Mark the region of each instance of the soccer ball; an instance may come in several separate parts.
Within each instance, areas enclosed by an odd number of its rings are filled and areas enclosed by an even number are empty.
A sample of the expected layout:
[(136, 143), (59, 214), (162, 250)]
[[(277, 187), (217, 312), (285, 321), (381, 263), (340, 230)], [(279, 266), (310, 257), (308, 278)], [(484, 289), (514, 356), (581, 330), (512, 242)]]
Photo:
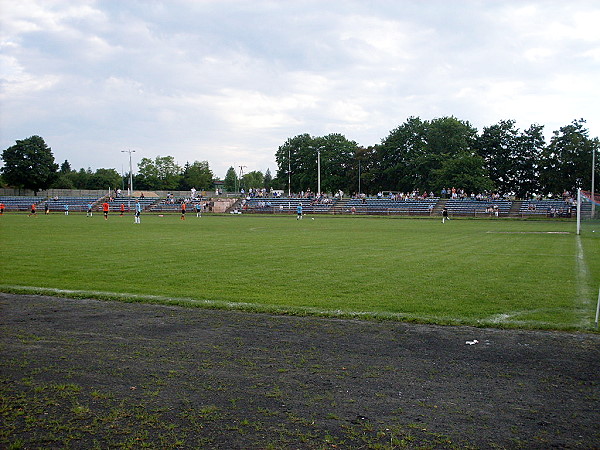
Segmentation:
[(312, 220), (314, 221), (315, 220), (313, 216)]

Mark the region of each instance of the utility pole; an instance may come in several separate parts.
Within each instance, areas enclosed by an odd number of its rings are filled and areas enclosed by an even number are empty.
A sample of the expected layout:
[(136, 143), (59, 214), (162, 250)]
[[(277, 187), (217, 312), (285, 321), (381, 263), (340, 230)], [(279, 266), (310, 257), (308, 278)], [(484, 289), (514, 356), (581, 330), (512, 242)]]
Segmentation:
[(239, 189), (241, 193), (241, 185), (243, 174), (243, 168), (245, 168), (248, 166), (240, 165), (239, 168)]
[(319, 146), (317, 149), (317, 154), (318, 174), (318, 178), (317, 195), (320, 195), (321, 191), (321, 170), (320, 155), (321, 149)]
[(131, 154), (136, 150), (132, 150), (128, 149), (129, 150), (123, 150), (120, 152), (125, 153), (129, 153), (129, 165), (130, 170), (129, 177), (128, 196), (131, 197), (133, 193), (133, 186), (132, 165), (132, 158)]
[(591, 188), (591, 201), (592, 199), (591, 206), (591, 217), (595, 219), (595, 164), (595, 157), (596, 151), (595, 147), (592, 151), (592, 167)]

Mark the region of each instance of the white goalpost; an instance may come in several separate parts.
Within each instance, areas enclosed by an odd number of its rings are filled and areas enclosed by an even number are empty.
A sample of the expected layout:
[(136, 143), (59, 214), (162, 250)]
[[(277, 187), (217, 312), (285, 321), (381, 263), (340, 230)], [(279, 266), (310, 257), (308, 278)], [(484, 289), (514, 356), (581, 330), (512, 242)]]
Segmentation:
[[(594, 192), (578, 189), (577, 202), (577, 214), (576, 218), (577, 222), (577, 235), (585, 234), (583, 235), (592, 236), (587, 233), (599, 233), (600, 238), (600, 194)], [(599, 288), (595, 319), (595, 327), (598, 328), (600, 316), (600, 290)]]
[(578, 189), (577, 200), (577, 235), (580, 235), (582, 231), (590, 231), (594, 233), (600, 233), (600, 219), (599, 215), (600, 209), (600, 194), (582, 190), (583, 189)]

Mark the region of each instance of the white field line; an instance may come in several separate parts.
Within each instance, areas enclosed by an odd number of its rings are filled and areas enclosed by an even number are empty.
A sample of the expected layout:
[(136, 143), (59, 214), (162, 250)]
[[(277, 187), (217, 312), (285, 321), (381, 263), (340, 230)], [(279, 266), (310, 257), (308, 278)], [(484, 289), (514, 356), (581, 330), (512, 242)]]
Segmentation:
[[(514, 311), (497, 314), (489, 317), (485, 322), (496, 325), (511, 325), (515, 326), (538, 325), (551, 325), (551, 324), (544, 322), (535, 321), (519, 319), (519, 317), (546, 311), (545, 309), (538, 309), (534, 310), (530, 310)], [(567, 326), (572, 325), (569, 323), (564, 323), (561, 325)]]
[(485, 233), (490, 234), (558, 234), (565, 235), (572, 234), (571, 232), (559, 231), (488, 231)]
[[(0, 292), (4, 289), (20, 294), (58, 296), (63, 296), (69, 298), (80, 298), (116, 301), (145, 302), (176, 306), (183, 305), (239, 311), (246, 311), (269, 314), (302, 314), (335, 318), (364, 320), (369, 318), (386, 320), (407, 321), (415, 320), (420, 322), (452, 324), (457, 325), (473, 325), (473, 321), (466, 321), (460, 317), (417, 315), (419, 314), (369, 311), (356, 311), (319, 309), (314, 307), (291, 307), (243, 302), (236, 302), (151, 295), (146, 295), (88, 290), (75, 290), (30, 286), (0, 284)], [(554, 324), (536, 321), (517, 319), (524, 314), (529, 314), (537, 311), (527, 310), (525, 311), (516, 311), (495, 315), (484, 319), (474, 320), (478, 325), (483, 326), (511, 325), (519, 327), (531, 326), (535, 328), (546, 325), (550, 326)], [(573, 325), (564, 322), (563, 326)]]
[(592, 293), (590, 289), (590, 279), (588, 267), (584, 256), (583, 245), (582, 247), (580, 236), (576, 236), (576, 242), (577, 246), (575, 270), (576, 284), (575, 309), (576, 317), (579, 317), (579, 325), (583, 327), (590, 325), (589, 318), (586, 318), (586, 312), (589, 310), (592, 296)]

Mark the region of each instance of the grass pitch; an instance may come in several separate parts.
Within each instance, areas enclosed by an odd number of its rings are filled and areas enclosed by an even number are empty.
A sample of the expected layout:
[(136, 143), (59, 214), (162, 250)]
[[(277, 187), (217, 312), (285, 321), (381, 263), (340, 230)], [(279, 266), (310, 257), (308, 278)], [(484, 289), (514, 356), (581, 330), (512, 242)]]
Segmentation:
[(6, 214), (0, 218), (3, 254), (0, 264), (0, 290), (14, 292), (28, 292), (210, 307), (241, 308), (255, 311), (384, 318), (444, 324), (582, 330), (592, 330), (600, 280), (600, 241), (593, 235), (576, 236), (573, 221), (467, 220), (409, 219), (401, 218), (316, 216), (297, 221), (294, 216), (188, 216), (184, 222), (176, 215), (142, 215), (142, 224), (134, 225), (132, 216), (111, 215), (106, 222), (99, 213), (90, 219), (82, 214), (29, 217), (25, 214)]

